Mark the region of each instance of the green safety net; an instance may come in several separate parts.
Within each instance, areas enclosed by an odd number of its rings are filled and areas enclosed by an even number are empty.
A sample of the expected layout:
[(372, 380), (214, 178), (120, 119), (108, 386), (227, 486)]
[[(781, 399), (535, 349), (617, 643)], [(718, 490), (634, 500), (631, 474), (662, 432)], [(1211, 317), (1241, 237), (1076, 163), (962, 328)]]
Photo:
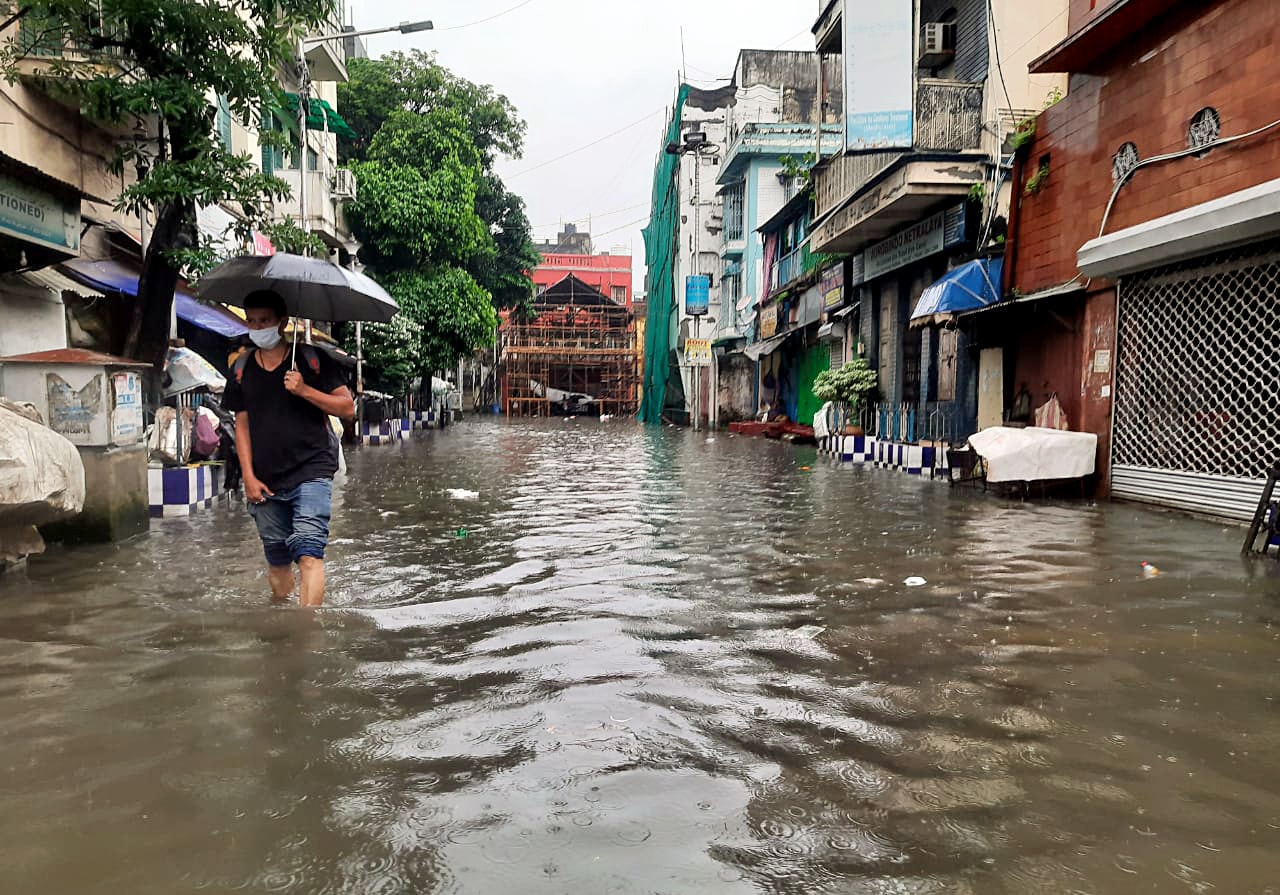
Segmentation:
[(828, 370), (830, 363), (830, 347), (821, 343), (808, 348), (800, 358), (797, 379), (797, 422), (806, 425), (812, 425), (815, 416), (821, 408), (823, 402), (813, 395), (813, 386), (819, 374)]
[[(645, 341), (644, 379), (639, 417), (644, 423), (661, 423), (670, 371), (671, 319), (677, 308), (675, 274), (679, 209), (677, 180), (680, 156), (664, 153), (660, 156), (653, 182), (650, 223), (642, 231), (645, 245), (647, 309)], [(682, 84), (679, 90), (663, 146), (679, 142), (683, 109), (690, 87)]]

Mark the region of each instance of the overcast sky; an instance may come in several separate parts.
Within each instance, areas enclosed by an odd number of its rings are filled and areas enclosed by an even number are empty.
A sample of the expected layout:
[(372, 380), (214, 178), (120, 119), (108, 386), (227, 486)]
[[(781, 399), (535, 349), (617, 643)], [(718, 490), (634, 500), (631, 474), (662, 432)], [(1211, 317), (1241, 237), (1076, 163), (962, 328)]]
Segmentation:
[(523, 159), (502, 161), (500, 171), (511, 190), (524, 198), (537, 239), (553, 237), (563, 221), (591, 227), (598, 251), (621, 245), (633, 251), (637, 293), (643, 289), (643, 246), (640, 229), (647, 222), (654, 164), (681, 68), (681, 27), (689, 80), (699, 87), (727, 83), (740, 48), (812, 50), (811, 29), (819, 10), (815, 0), (573, 0), (441, 0), (423, 3), (386, 0), (346, 0), (357, 28), (377, 27), (407, 19), (431, 18), (437, 30), (410, 35), (389, 34), (366, 38), (370, 55), (416, 48), (436, 51), (442, 64), (470, 80), (491, 85), (512, 101), (529, 126)]

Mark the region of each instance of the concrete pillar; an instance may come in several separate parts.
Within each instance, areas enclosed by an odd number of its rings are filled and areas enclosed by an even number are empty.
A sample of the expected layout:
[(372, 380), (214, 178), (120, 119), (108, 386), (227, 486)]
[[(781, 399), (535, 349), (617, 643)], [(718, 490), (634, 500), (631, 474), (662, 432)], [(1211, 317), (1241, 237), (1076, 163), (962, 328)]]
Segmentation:
[(146, 444), (140, 443), (126, 447), (106, 448), (80, 447), (79, 451), (85, 470), (86, 493), (83, 512), (75, 518), (41, 527), (41, 532), (48, 541), (73, 543), (117, 541), (145, 531), (149, 524), (149, 510)]

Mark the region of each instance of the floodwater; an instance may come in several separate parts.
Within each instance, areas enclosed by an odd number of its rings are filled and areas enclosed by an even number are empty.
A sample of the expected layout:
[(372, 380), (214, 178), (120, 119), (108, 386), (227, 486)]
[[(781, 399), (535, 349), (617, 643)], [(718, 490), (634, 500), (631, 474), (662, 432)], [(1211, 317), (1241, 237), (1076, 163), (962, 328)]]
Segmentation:
[[(0, 583), (0, 888), (5, 893), (596, 893), (1280, 893), (1280, 581), (1275, 562), (1240, 560), (1240, 530), (1120, 505), (1018, 503), (874, 469), (840, 469), (804, 447), (591, 420), (538, 423), (469, 422), (403, 446), (355, 451), (337, 501), (329, 607), (317, 613), (268, 606), (258, 546), (241, 507), (155, 524), (149, 535), (122, 545), (52, 552)], [(1144, 581), (1142, 559), (1165, 573)]]

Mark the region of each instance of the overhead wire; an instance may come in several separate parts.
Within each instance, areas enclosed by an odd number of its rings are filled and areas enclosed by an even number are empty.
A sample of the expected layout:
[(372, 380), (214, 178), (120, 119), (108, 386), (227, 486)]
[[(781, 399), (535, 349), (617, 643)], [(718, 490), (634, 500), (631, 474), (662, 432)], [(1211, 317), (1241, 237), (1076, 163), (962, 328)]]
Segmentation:
[(463, 24), (436, 29), (440, 31), (447, 31), (458, 30), (490, 22), (514, 12), (534, 2), (534, 0), (522, 0), (524, 1), (502, 11), (481, 19)]
[(997, 70), (1002, 89), (1005, 97), (1008, 109), (1012, 112), (1013, 106), (1003, 72), (998, 41), (998, 29), (992, 0), (987, 0), (987, 8), (990, 21), (993, 51)]
[(606, 141), (646, 122), (657, 115), (664, 114), (667, 108), (663, 107), (648, 114), (639, 119), (593, 141), (582, 145), (574, 149), (533, 166), (511, 174), (510, 179), (516, 178), (548, 166), (575, 155)]

